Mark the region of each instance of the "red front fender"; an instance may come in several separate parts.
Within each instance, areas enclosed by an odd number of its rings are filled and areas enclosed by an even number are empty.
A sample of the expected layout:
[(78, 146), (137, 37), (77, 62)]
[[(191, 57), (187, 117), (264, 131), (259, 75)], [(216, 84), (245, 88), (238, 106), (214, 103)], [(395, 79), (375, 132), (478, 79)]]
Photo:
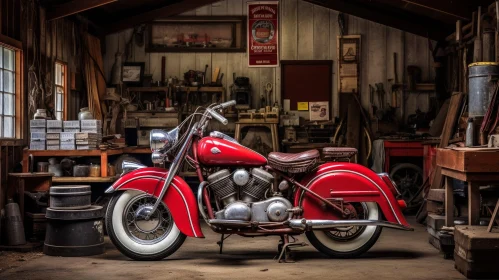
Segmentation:
[[(337, 162), (339, 163), (328, 163), (321, 165), (315, 173), (309, 175), (300, 182), (309, 189), (325, 198), (338, 198), (343, 199), (343, 202), (376, 202), (381, 209), (387, 221), (405, 226), (410, 227), (402, 213), (399, 205), (391, 190), (381, 178), (371, 170), (361, 165), (349, 163)], [(295, 199), (295, 205), (301, 205), (303, 212), (303, 217), (310, 219), (324, 219), (328, 220), (341, 219), (341, 215), (332, 211), (324, 211), (323, 205), (324, 203), (306, 192), (296, 192)]]
[[(199, 218), (196, 200), (194, 195), (190, 187), (182, 178), (175, 176), (163, 199), (164, 202), (168, 207), (179, 230), (186, 235), (192, 237), (204, 237), (199, 224)], [(147, 193), (158, 197), (168, 172), (166, 169), (149, 167), (136, 170), (125, 175), (118, 179), (112, 186), (115, 191), (120, 190), (135, 190)]]

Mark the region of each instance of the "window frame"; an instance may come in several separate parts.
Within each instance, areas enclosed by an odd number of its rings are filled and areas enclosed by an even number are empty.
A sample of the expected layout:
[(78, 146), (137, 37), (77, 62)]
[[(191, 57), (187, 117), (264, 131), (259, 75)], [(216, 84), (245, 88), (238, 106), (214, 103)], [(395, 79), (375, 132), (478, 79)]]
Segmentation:
[[(24, 79), (23, 81), (24, 75), (24, 64), (23, 47), (21, 42), (0, 34), (0, 46), (14, 51), (14, 65), (15, 69), (14, 73), (15, 77), (14, 102), (15, 102), (14, 110), (14, 129), (15, 129), (13, 137), (0, 137), (0, 140), (19, 140), (23, 139), (23, 124), (24, 106), (22, 106), (24, 98)], [(3, 123), (2, 128), (3, 130)]]
[[(54, 113), (56, 118), (57, 118), (57, 114), (58, 112), (62, 112), (62, 119), (60, 120), (67, 120), (68, 110), (67, 106), (68, 102), (68, 79), (69, 81), (68, 72), (68, 64), (65, 62), (60, 60), (56, 60), (54, 63), (54, 93), (53, 91), (54, 97)], [(58, 111), (57, 108), (57, 95), (58, 97), (57, 89), (62, 87), (63, 91), (63, 98), (62, 111)], [(56, 80), (56, 71), (58, 63), (62, 67), (63, 71), (63, 76), (61, 81), (62, 85), (57, 85)]]

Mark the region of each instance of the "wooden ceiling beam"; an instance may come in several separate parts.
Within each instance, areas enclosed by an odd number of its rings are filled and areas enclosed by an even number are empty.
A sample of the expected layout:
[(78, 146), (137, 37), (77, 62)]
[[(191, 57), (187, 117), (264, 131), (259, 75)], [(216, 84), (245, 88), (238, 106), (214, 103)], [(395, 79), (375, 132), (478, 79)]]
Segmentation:
[(104, 27), (104, 33), (108, 34), (116, 32), (159, 19), (161, 19), (177, 15), (207, 5), (221, 1), (219, 0), (185, 0), (178, 2), (161, 7), (144, 13), (129, 17), (125, 19), (115, 22), (109, 24)]
[(59, 5), (51, 7), (47, 7), (47, 21), (49, 21), (57, 19), (62, 18), (75, 14), (88, 10), (115, 2), (119, 1), (117, 0), (74, 0), (69, 2)]
[(399, 10), (382, 8), (364, 3), (348, 0), (336, 0), (332, 1), (324, 0), (305, 0), (307, 2), (334, 10), (355, 16), (371, 21), (418, 35), (435, 40), (444, 40), (451, 30), (443, 23), (430, 18), (428, 18), (411, 14), (403, 10)]

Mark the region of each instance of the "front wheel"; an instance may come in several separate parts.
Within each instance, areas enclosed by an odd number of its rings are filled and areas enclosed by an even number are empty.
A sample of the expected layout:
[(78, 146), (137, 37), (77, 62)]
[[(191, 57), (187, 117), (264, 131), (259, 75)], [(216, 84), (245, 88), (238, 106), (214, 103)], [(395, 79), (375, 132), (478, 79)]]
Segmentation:
[(145, 218), (152, 208), (156, 200), (156, 198), (144, 193), (136, 191), (117, 192), (110, 201), (106, 214), (106, 228), (109, 236), (113, 243), (121, 253), (132, 259), (145, 261), (160, 260), (174, 253), (183, 243), (186, 237), (177, 227), (167, 206), (162, 202), (154, 213), (147, 219)]
[[(320, 252), (328, 256), (336, 258), (352, 258), (357, 257), (366, 252), (375, 244), (381, 233), (383, 227), (377, 226), (352, 226), (350, 227), (345, 227), (337, 228), (331, 231), (320, 231), (318, 230), (306, 232), (306, 235), (311, 244)], [(372, 202), (362, 203), (351, 203), (357, 209), (358, 219), (381, 220), (381, 213), (376, 203)]]

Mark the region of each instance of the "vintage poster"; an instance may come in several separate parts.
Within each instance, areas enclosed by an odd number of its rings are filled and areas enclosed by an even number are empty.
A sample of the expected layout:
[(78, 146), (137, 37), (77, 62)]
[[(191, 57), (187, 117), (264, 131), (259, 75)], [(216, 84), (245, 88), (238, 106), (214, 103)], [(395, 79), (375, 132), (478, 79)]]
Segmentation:
[(278, 1), (258, 1), (256, 2), (248, 2), (248, 33), (248, 67), (277, 67), (279, 63), (278, 32)]
[(329, 109), (329, 102), (325, 101), (320, 101), (315, 102), (309, 102), (310, 120), (311, 121), (328, 121), (329, 119), (330, 114)]

